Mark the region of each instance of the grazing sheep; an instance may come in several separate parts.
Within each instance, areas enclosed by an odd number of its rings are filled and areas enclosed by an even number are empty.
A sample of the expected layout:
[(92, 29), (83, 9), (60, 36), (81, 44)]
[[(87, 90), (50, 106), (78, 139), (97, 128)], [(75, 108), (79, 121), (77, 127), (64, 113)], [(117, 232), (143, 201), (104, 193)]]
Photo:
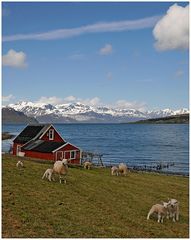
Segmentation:
[(114, 176), (114, 175), (118, 176), (119, 174), (119, 168), (115, 166), (114, 166), (112, 167), (111, 168), (111, 175)]
[(156, 204), (152, 206), (147, 216), (147, 220), (151, 219), (150, 218), (150, 215), (154, 214), (152, 213), (157, 213), (158, 215), (158, 224), (159, 222), (163, 223), (163, 220), (164, 218), (167, 214), (168, 208), (167, 210), (169, 203), (167, 203), (163, 202), (163, 206), (162, 204)]
[(17, 168), (23, 168), (24, 166), (23, 162), (20, 160), (19, 160), (16, 165)]
[[(68, 161), (67, 159), (63, 159), (62, 161), (59, 160), (54, 163), (53, 169), (53, 173), (55, 173), (59, 174), (60, 184), (62, 181), (62, 175), (66, 176), (68, 172)], [(66, 183), (66, 179), (64, 179), (65, 184)]]
[(118, 169), (119, 169), (119, 173), (122, 175), (126, 176), (128, 171), (127, 165), (123, 163), (120, 163)]
[(55, 181), (55, 180), (52, 175), (53, 173), (53, 169), (47, 169), (44, 173), (42, 179), (47, 178), (50, 182), (51, 180)]
[(173, 220), (173, 222), (178, 221), (179, 221), (179, 202), (175, 199), (168, 199), (168, 207), (167, 218), (168, 220), (171, 216)]
[(84, 164), (84, 169), (86, 169), (90, 170), (93, 164), (91, 162), (87, 161), (85, 162), (84, 162), (83, 166)]

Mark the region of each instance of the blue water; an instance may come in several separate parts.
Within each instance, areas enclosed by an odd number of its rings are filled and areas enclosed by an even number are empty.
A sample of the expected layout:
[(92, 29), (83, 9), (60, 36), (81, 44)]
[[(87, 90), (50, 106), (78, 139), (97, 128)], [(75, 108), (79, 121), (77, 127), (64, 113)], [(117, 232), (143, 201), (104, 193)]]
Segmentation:
[[(103, 163), (110, 165), (124, 162), (131, 166), (155, 166), (158, 164), (172, 164), (165, 171), (182, 173), (187, 174), (189, 173), (189, 125), (185, 124), (56, 124), (54, 125), (64, 139), (79, 147), (85, 151), (89, 151), (103, 154)], [(3, 125), (2, 129), (17, 135), (26, 125)], [(2, 142), (2, 151), (8, 151), (12, 140), (7, 140)]]

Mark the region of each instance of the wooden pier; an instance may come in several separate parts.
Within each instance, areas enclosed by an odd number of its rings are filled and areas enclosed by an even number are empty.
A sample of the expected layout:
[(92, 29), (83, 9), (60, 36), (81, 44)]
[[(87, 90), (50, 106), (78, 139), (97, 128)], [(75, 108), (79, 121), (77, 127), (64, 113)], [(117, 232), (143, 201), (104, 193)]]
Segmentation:
[(82, 165), (85, 161), (88, 161), (94, 164), (94, 165), (104, 167), (104, 165), (102, 159), (103, 154), (90, 152), (84, 151), (83, 150), (82, 155), (81, 161)]

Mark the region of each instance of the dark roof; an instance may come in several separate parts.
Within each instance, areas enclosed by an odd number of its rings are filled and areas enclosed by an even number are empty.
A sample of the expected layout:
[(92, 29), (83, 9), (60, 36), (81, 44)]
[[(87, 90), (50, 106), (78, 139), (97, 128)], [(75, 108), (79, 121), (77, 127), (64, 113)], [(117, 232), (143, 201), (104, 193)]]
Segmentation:
[(22, 143), (22, 144), (26, 143), (34, 138), (38, 136), (46, 130), (50, 125), (45, 124), (41, 125), (37, 124), (39, 125), (28, 125), (14, 140), (14, 142), (18, 143)]
[(39, 152), (45, 153), (49, 153), (60, 147), (66, 143), (67, 142), (54, 142), (50, 141), (36, 140), (38, 141), (34, 141), (29, 144), (26, 144), (28, 145), (22, 147), (22, 150), (29, 150)]

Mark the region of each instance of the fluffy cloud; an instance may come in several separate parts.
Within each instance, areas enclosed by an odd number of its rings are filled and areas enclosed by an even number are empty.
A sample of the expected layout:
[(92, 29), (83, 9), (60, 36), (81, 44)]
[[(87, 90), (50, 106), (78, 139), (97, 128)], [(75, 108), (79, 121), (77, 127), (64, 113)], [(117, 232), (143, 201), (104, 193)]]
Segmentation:
[(184, 74), (184, 71), (180, 69), (175, 72), (175, 77), (178, 78), (182, 78)]
[(39, 103), (43, 103), (55, 105), (58, 104), (60, 104), (64, 101), (62, 99), (54, 96), (50, 97), (46, 97), (42, 96), (38, 101), (35, 102)]
[(4, 102), (8, 102), (14, 98), (15, 97), (11, 94), (7, 95), (9, 96), (2, 96), (2, 101)]
[(79, 102), (86, 105), (87, 103), (87, 105), (96, 106), (100, 104), (101, 104), (100, 98), (97, 97), (84, 99), (75, 97), (73, 96), (69, 96), (63, 99), (64, 104), (65, 103), (70, 103)]
[(86, 103), (91, 105), (94, 106), (100, 105), (101, 103), (100, 99), (97, 97), (93, 97), (95, 98), (85, 100)]
[(153, 33), (154, 36), (156, 40), (155, 46), (157, 50), (161, 50), (161, 51), (165, 50), (182, 49), (187, 49), (189, 46), (189, 9), (188, 4), (186, 7), (178, 6), (177, 4), (173, 4), (168, 10), (165, 16), (162, 17), (157, 23), (154, 28)]
[(132, 102), (125, 100), (118, 100), (115, 105), (117, 108), (124, 109), (135, 109), (140, 111), (144, 111), (146, 108), (146, 104), (145, 102), (141, 102), (133, 101)]
[(108, 72), (106, 76), (108, 80), (112, 80), (113, 79), (113, 75), (112, 72)]
[(106, 44), (104, 47), (99, 50), (99, 54), (102, 55), (108, 55), (112, 53), (112, 45), (110, 44)]
[(101, 102), (99, 98), (97, 97), (84, 99), (73, 96), (69, 96), (62, 99), (63, 98), (54, 97), (56, 96), (48, 97), (42, 96), (38, 101), (37, 99), (36, 103), (43, 103), (55, 105), (60, 104), (68, 103), (72, 103), (79, 102), (86, 105), (87, 103), (87, 105), (96, 106), (100, 104), (101, 104)]
[(65, 100), (63, 101), (68, 102), (73, 102), (77, 100), (75, 96), (69, 96), (63, 99)]
[(80, 60), (84, 59), (84, 54), (73, 54), (69, 56), (69, 59), (72, 60)]
[(26, 61), (26, 55), (25, 53), (21, 51), (22, 52), (16, 52), (15, 50), (11, 49), (10, 49), (6, 55), (3, 55), (2, 60), (3, 66), (7, 66), (19, 68), (23, 68), (27, 66)]

